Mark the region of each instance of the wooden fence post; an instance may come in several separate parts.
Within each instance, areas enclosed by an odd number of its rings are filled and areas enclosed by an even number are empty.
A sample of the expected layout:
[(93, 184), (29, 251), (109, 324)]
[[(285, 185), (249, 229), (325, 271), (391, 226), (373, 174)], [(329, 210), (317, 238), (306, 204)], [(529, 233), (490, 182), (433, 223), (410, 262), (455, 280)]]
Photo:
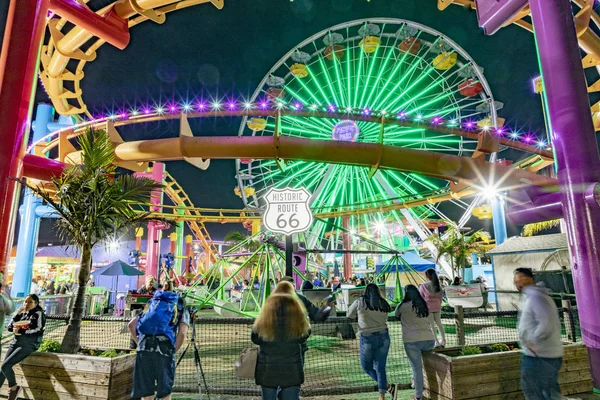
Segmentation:
[(462, 306), (458, 305), (455, 308), (455, 317), (456, 331), (458, 343), (459, 346), (465, 346), (466, 342), (465, 336), (464, 321), (464, 311)]

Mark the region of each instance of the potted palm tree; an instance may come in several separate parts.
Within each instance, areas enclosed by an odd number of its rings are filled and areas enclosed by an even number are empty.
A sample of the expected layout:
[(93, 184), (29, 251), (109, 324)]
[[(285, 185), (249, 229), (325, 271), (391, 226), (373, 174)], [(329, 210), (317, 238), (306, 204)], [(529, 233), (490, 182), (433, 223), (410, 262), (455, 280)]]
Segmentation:
[(123, 231), (148, 218), (149, 213), (136, 211), (131, 206), (136, 203), (149, 203), (152, 190), (158, 189), (163, 186), (148, 178), (138, 177), (118, 171), (113, 146), (106, 131), (90, 129), (78, 138), (81, 151), (81, 163), (68, 166), (61, 175), (42, 185), (33, 185), (25, 181), (21, 182), (56, 210), (60, 217), (56, 221), (59, 234), (66, 243), (77, 248), (81, 253), (80, 267), (78, 275), (78, 287), (66, 332), (61, 344), (61, 353), (75, 354), (80, 348), (80, 329), (83, 314), (86, 288), (90, 275), (92, 248), (98, 244), (106, 241)]
[[(65, 334), (61, 343), (45, 340), (40, 349), (21, 362), (15, 370), (17, 380), (27, 398), (36, 399), (59, 398), (64, 399), (75, 399), (86, 398), (120, 400), (130, 399), (135, 355), (128, 350), (116, 349), (80, 348), (80, 331), (84, 308), (86, 288), (90, 274), (92, 248), (100, 243), (148, 218), (150, 213), (134, 211), (132, 207), (136, 203), (148, 204), (153, 190), (159, 189), (163, 186), (148, 178), (140, 178), (118, 171), (112, 144), (106, 130), (88, 131), (78, 138), (81, 151), (81, 164), (68, 166), (61, 175), (48, 182), (36, 186), (26, 181), (21, 182), (55, 209), (59, 216), (57, 223), (58, 232), (68, 245), (76, 247), (81, 255), (78, 277), (78, 287)], [(0, 395), (6, 395), (6, 389), (2, 388)]]

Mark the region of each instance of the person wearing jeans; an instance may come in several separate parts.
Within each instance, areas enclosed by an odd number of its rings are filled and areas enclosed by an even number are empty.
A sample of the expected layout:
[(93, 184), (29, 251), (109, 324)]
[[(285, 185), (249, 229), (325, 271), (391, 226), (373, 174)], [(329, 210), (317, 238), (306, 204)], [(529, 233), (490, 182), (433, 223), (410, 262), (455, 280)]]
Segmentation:
[(387, 323), (388, 315), (391, 311), (391, 307), (381, 295), (376, 284), (369, 284), (366, 288), (363, 296), (353, 302), (350, 306), (347, 313), (348, 318), (358, 318), (358, 331), (360, 335), (360, 360), (363, 371), (373, 379), (377, 384), (381, 400), (385, 399), (385, 395), (389, 391), (394, 397), (395, 387), (387, 383), (386, 369), (387, 358), (390, 346), (390, 338), (387, 327)]
[(405, 288), (405, 294), (403, 302), (397, 308), (395, 314), (397, 318), (401, 320), (404, 346), (412, 369), (416, 400), (422, 399), (424, 386), (422, 353), (430, 351), (435, 347), (435, 337), (433, 333), (431, 320), (432, 316), (429, 312), (426, 302), (421, 296), (416, 286), (408, 284)]
[[(436, 346), (444, 347), (446, 345), (446, 341), (444, 327), (441, 320), (441, 308), (444, 294), (443, 293), (438, 276), (434, 268), (430, 268), (424, 273), (429, 281), (419, 286), (419, 292), (427, 304), (429, 312), (432, 316), (430, 321), (432, 330), (436, 340)], [(441, 340), (437, 340), (436, 325), (440, 333)]]
[(561, 325), (557, 307), (542, 285), (536, 285), (532, 270), (527, 268), (517, 268), (514, 274), (514, 285), (522, 294), (522, 302), (518, 322), (518, 333), (522, 351), (521, 368), (521, 388), (527, 400), (548, 400), (561, 398), (560, 387), (558, 383), (558, 375), (561, 367), (564, 351), (561, 334)]
[(40, 306), (38, 295), (31, 294), (26, 297), (23, 305), (17, 312), (10, 324), (8, 325), (7, 330), (15, 334), (13, 341), (10, 344), (3, 362), (0, 368), (0, 387), (2, 387), (5, 381), (8, 381), (9, 390), (8, 395), (8, 400), (13, 400), (17, 399), (21, 387), (17, 385), (13, 367), (22, 361), (38, 349), (42, 341), (46, 319), (44, 312)]

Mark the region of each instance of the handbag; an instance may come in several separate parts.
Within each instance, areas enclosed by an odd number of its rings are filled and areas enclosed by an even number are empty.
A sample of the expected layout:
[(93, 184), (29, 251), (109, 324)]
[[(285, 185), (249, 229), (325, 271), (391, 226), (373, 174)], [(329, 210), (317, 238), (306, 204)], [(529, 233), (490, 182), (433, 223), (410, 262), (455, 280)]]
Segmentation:
[(237, 361), (235, 365), (236, 369), (236, 374), (239, 378), (244, 379), (250, 379), (255, 377), (256, 366), (257, 362), (258, 354), (258, 348), (248, 348), (243, 350), (238, 361)]

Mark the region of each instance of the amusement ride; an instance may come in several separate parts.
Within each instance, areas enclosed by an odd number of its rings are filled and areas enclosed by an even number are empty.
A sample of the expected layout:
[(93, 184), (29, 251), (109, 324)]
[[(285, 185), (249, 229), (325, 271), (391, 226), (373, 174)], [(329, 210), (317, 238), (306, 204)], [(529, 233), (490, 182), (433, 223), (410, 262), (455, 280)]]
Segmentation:
[[(485, 193), (524, 190), (530, 200), (507, 211), (512, 220), (520, 224), (563, 217), (563, 203), (557, 190), (562, 174), (554, 161), (568, 157), (554, 147), (553, 134), (543, 138), (509, 128), (499, 114), (504, 104), (494, 97), (481, 67), (452, 38), (426, 26), (407, 20), (387, 18), (360, 19), (332, 26), (300, 42), (281, 57), (265, 75), (250, 97), (197, 98), (192, 101), (157, 104), (135, 104), (106, 115), (93, 114), (87, 107), (81, 85), (86, 64), (95, 60), (98, 48), (106, 43), (124, 50), (129, 40), (129, 28), (143, 22), (163, 23), (170, 12), (205, 3), (221, 8), (223, 0), (122, 0), (93, 12), (83, 2), (72, 6), (80, 12), (75, 18), (63, 0), (52, 0), (46, 24), (49, 33), (40, 50), (39, 77), (61, 119), (54, 121), (52, 113), (39, 114), (33, 128), (34, 139), (23, 159), (23, 176), (43, 182), (82, 159), (73, 141), (89, 128), (108, 131), (119, 167), (164, 183), (164, 188), (139, 210), (149, 210), (157, 220), (148, 222), (145, 255), (145, 274), (157, 276), (164, 260), (157, 245), (168, 220), (178, 224), (187, 223), (195, 237), (190, 240), (179, 234), (175, 248), (188, 247), (176, 257), (186, 260), (176, 274), (196, 278), (187, 291), (194, 302), (249, 316), (242, 308), (249, 300), (259, 307), (270, 292), (270, 282), (287, 273), (284, 239), (261, 228), (265, 194), (273, 189), (305, 187), (312, 195), (309, 202), (316, 221), (306, 232), (296, 235), (295, 255), (301, 254), (306, 261), (294, 266), (295, 275), (304, 281), (307, 268), (318, 264), (317, 255), (345, 251), (342, 275), (349, 277), (353, 271), (352, 250), (387, 254), (385, 272), (396, 271), (395, 294), (400, 284), (398, 265), (405, 265), (395, 235), (406, 237), (405, 248), (437, 259), (436, 249), (429, 239), (437, 228), (448, 220), (438, 205), (448, 201), (465, 211), (457, 226), (462, 229), (472, 214), (489, 215), (504, 216), (502, 195), (486, 199)], [(236, 160), (235, 193), (243, 200), (243, 210), (199, 209), (165, 167), (165, 161), (184, 160), (203, 172), (214, 158)], [(600, 21), (592, 0), (573, 0), (578, 11), (574, 21), (584, 69), (600, 66), (600, 37), (594, 32)], [(240, 222), (252, 232), (248, 239), (224, 253), (217, 250), (204, 223), (208, 222)], [(119, 133), (119, 127), (165, 120), (179, 120), (179, 137), (129, 141)], [(189, 123), (190, 119), (242, 117), (237, 135), (212, 137), (195, 134)], [(259, 288), (240, 300), (241, 308), (235, 308), (224, 291), (246, 279), (259, 282)], [(518, 9), (508, 21), (532, 32), (532, 3)], [(541, 94), (548, 127), (552, 125), (552, 100), (541, 78), (533, 82), (537, 93)], [(440, 11), (453, 4), (468, 8), (476, 8), (472, 0), (437, 0)], [(501, 155), (506, 148), (526, 153), (520, 162), (505, 161)], [(590, 109), (595, 129), (600, 129), (600, 102)], [(453, 276), (448, 263), (443, 257), (438, 260), (442, 273)], [(494, 19), (483, 28), (489, 34), (500, 28)], [(193, 240), (202, 247), (202, 257), (192, 255)], [(599, 80), (587, 87), (591, 95), (600, 89)], [(14, 279), (25, 285), (30, 281), (30, 273)], [(35, 241), (23, 245), (22, 253), (30, 254)], [(105, 29), (92, 26), (95, 18), (104, 22)], [(597, 195), (597, 185), (591, 188), (591, 198)], [(163, 203), (163, 193), (173, 204)]]

